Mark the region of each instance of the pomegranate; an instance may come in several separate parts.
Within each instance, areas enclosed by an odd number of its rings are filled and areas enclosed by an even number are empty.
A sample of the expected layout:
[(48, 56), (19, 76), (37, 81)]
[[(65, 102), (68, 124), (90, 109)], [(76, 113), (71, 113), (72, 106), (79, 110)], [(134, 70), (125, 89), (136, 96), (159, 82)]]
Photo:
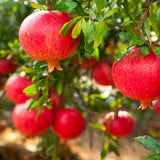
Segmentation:
[(0, 74), (3, 75), (8, 75), (10, 73), (14, 72), (16, 68), (16, 65), (13, 58), (9, 59), (8, 60), (5, 56), (4, 58), (0, 59)]
[(13, 76), (9, 78), (8, 79), (6, 83), (6, 94), (10, 100), (16, 103), (20, 103), (24, 102), (28, 99), (31, 98), (29, 97), (24, 93), (23, 92), (24, 89), (29, 86), (32, 85), (32, 82), (28, 79), (24, 77), (20, 76)]
[(61, 33), (59, 36), (59, 32), (63, 25), (71, 20), (72, 18), (69, 14), (64, 12), (58, 11), (38, 11), (28, 16), (22, 23), (20, 27), (19, 34), (19, 39), (22, 46), (26, 53), (36, 60), (45, 61), (48, 63), (49, 72), (51, 72), (54, 70), (54, 66), (57, 70), (61, 70), (60, 66), (59, 65), (59, 60), (61, 60), (65, 59), (74, 53), (79, 45), (80, 37), (79, 37), (75, 39), (72, 38), (71, 34), (73, 27), (70, 29), (69, 33), (65, 36), (64, 37)]
[(117, 114), (116, 116), (114, 112), (110, 112), (105, 115), (103, 124), (106, 128), (106, 131), (104, 132), (108, 132), (113, 135), (117, 137), (123, 137), (127, 135), (131, 134), (131, 132), (132, 132), (135, 125), (135, 124), (134, 120), (129, 112), (125, 111), (120, 111), (119, 110), (118, 115)]
[(23, 133), (25, 137), (30, 137), (34, 136), (39, 135), (45, 132), (53, 125), (54, 119), (54, 115), (53, 111), (46, 108), (40, 113), (37, 119), (35, 119), (36, 115), (37, 115), (38, 111), (37, 109), (31, 110), (26, 110), (25, 107), (25, 103), (20, 103), (22, 104), (16, 104), (16, 105), (13, 111), (12, 116), (12, 120), (15, 127)]
[(160, 100), (156, 100), (154, 105), (156, 113), (159, 115), (160, 115)]
[[(96, 63), (96, 59), (92, 57), (90, 59), (84, 58), (81, 63), (80, 66), (81, 69), (88, 69), (92, 68), (95, 64)], [(74, 66), (78, 66), (79, 61), (77, 57), (76, 56), (73, 60), (73, 62)]]
[(61, 109), (57, 112), (54, 125), (53, 124), (53, 128), (55, 133), (56, 134), (63, 139), (63, 143), (64, 142), (68, 139), (75, 138), (80, 135), (83, 130), (84, 130), (85, 122), (84, 118), (82, 116), (77, 110), (70, 108), (64, 108), (66, 109)]
[(152, 101), (160, 98), (160, 82), (159, 84), (160, 76), (160, 57), (155, 54), (154, 53), (151, 48), (149, 51), (150, 52), (147, 56), (142, 55), (140, 48), (135, 48), (128, 54), (119, 62), (114, 62), (112, 69), (112, 74), (115, 85), (123, 95), (135, 100), (141, 101), (141, 106), (137, 109), (141, 109), (143, 110), (147, 108), (147, 107), (152, 108)]
[(101, 61), (94, 66), (91, 73), (92, 77), (98, 84), (106, 86), (110, 85), (114, 86), (114, 84), (112, 78), (112, 69), (109, 64), (105, 61), (103, 61), (105, 60)]

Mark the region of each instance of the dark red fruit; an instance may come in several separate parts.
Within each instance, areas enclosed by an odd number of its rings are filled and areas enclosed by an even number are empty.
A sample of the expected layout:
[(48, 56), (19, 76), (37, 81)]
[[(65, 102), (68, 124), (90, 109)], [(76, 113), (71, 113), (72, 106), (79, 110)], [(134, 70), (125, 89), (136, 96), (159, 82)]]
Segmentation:
[(13, 58), (9, 59), (8, 60), (5, 56), (4, 58), (0, 59), (0, 74), (3, 75), (8, 75), (10, 73), (14, 72), (16, 68), (16, 65)]
[(65, 59), (74, 53), (79, 45), (80, 37), (79, 37), (75, 39), (72, 38), (71, 34), (73, 27), (70, 29), (69, 33), (65, 36), (64, 37), (61, 33), (59, 36), (59, 32), (63, 25), (71, 20), (72, 18), (69, 14), (64, 12), (58, 11), (38, 11), (28, 16), (22, 23), (20, 27), (19, 34), (20, 43), (27, 54), (28, 54), (33, 58), (37, 60), (44, 61), (48, 62), (49, 72), (53, 71), (54, 67), (56, 67), (56, 69), (61, 70), (60, 66), (59, 65), (59, 61)]
[(24, 102), (28, 99), (31, 97), (29, 97), (24, 93), (23, 92), (24, 89), (29, 86), (32, 85), (32, 82), (28, 79), (24, 77), (20, 76), (13, 76), (9, 78), (7, 79), (9, 80), (7, 80), (5, 88), (6, 88), (6, 94), (10, 100), (16, 103), (20, 103)]
[(93, 67), (91, 75), (92, 75), (92, 77), (98, 84), (106, 86), (111, 85), (113, 86), (114, 84), (113, 85), (112, 74), (112, 69), (110, 65), (105, 61), (102, 61), (98, 63)]
[(114, 62), (112, 69), (112, 74), (115, 85), (123, 95), (135, 100), (141, 101), (141, 105), (140, 105), (139, 109), (142, 108), (142, 110), (146, 109), (147, 107), (152, 108), (152, 101), (160, 98), (160, 82), (159, 84), (160, 76), (160, 57), (155, 54), (154, 53), (150, 48), (149, 52), (150, 52), (147, 56), (142, 55), (140, 48), (135, 48), (128, 54), (119, 62)]
[(106, 131), (104, 132), (108, 132), (113, 135), (117, 137), (123, 137), (132, 133), (133, 129), (135, 125), (135, 123), (131, 115), (131, 114), (126, 111), (120, 111), (119, 110), (118, 115), (115, 116), (114, 112), (110, 112), (105, 115), (103, 124), (106, 128)]
[(160, 100), (156, 100), (154, 106), (155, 106), (155, 110), (158, 115), (160, 115)]
[[(88, 69), (92, 68), (95, 64), (96, 63), (96, 59), (92, 57), (90, 59), (84, 58), (81, 63), (80, 66), (81, 69)], [(78, 66), (79, 62), (78, 58), (76, 56), (73, 60), (73, 64), (76, 66)]]
[(85, 125), (85, 121), (81, 114), (76, 110), (74, 109), (68, 108), (66, 109), (62, 109), (57, 112), (54, 125), (53, 124), (53, 128), (55, 133), (56, 134), (63, 139), (68, 139), (75, 138), (81, 134), (81, 133), (84, 129)]
[(25, 103), (20, 103), (22, 104), (17, 104), (14, 109), (12, 114), (12, 118), (14, 126), (23, 133), (25, 137), (30, 137), (34, 136), (39, 135), (45, 132), (53, 125), (54, 119), (54, 115), (53, 111), (46, 108), (41, 112), (37, 119), (35, 119), (38, 112), (38, 110), (37, 109), (31, 110), (26, 110), (25, 107)]

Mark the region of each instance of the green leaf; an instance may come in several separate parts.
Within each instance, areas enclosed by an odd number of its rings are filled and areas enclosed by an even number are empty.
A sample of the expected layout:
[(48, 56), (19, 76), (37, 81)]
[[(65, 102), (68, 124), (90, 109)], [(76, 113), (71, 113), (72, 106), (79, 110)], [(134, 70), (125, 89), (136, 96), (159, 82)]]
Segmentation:
[(82, 21), (82, 31), (84, 34), (85, 48), (87, 50), (91, 50), (93, 48), (94, 34), (94, 26), (91, 20), (89, 19), (86, 23), (86, 21), (84, 18)]
[(116, 13), (120, 10), (118, 8), (114, 8), (110, 10), (109, 10), (105, 16), (104, 15), (104, 19), (109, 17), (115, 13)]
[(60, 30), (58, 36), (62, 33), (64, 37), (65, 36), (68, 34), (68, 33), (73, 24), (77, 22), (76, 21), (80, 20), (81, 18), (82, 17), (77, 17), (64, 24), (62, 28)]
[(140, 48), (143, 55), (148, 55), (149, 53), (149, 51), (148, 46), (141, 46)]
[(152, 44), (155, 45), (159, 42), (160, 42), (160, 37)]
[(46, 3), (46, 0), (36, 0), (37, 2), (43, 5), (47, 4)]
[(63, 82), (64, 81), (60, 80), (57, 85), (56, 92), (59, 94), (61, 94), (63, 90)]
[(105, 0), (95, 0), (96, 6), (99, 12), (102, 16), (104, 15), (105, 7)]
[(125, 25), (124, 27), (127, 31), (131, 37), (140, 38), (139, 34), (138, 33), (133, 27), (134, 26), (129, 25)]
[(39, 5), (34, 2), (30, 2), (30, 6), (33, 8), (42, 10), (46, 10), (45, 9), (43, 6)]
[(74, 27), (72, 31), (72, 38), (75, 39), (80, 35), (81, 31), (81, 20), (79, 20)]
[(27, 94), (27, 95), (34, 92), (37, 92), (38, 89), (35, 87), (35, 84), (33, 84), (29, 86), (24, 89), (23, 92)]
[(123, 52), (122, 52), (117, 56), (115, 60), (118, 62), (120, 62), (120, 60), (122, 60), (125, 55), (129, 53), (129, 51), (127, 50)]
[(109, 144), (108, 144), (104, 145), (104, 146), (101, 152), (101, 160), (105, 160), (104, 159), (106, 156), (109, 150)]
[(105, 126), (96, 122), (89, 122), (89, 124), (90, 126), (100, 130), (105, 131), (106, 127), (105, 129)]
[(148, 23), (148, 19), (147, 17), (144, 23), (144, 30), (148, 38), (149, 42), (151, 42), (150, 28), (149, 21)]
[(67, 12), (72, 9), (74, 9), (77, 5), (77, 3), (75, 2), (69, 2), (67, 3), (61, 2), (57, 4), (54, 8), (54, 10), (64, 11)]
[(153, 51), (156, 55), (160, 56), (160, 47), (158, 46), (152, 46)]
[(147, 160), (160, 160), (160, 154), (153, 154), (148, 156), (144, 159)]
[(133, 46), (137, 46), (135, 45), (140, 46), (146, 43), (144, 40), (136, 38), (133, 38), (129, 44), (129, 47)]
[(156, 140), (149, 136), (145, 135), (146, 136), (141, 136), (134, 138), (134, 139), (146, 149), (152, 152), (153, 153), (160, 154), (160, 145)]
[(33, 102), (35, 100), (31, 98), (30, 99), (26, 101), (25, 105), (25, 109), (29, 109), (29, 108)]
[(119, 35), (121, 40), (126, 41), (132, 40), (131, 39), (132, 37), (126, 32), (120, 32)]
[(110, 144), (109, 148), (110, 146), (110, 151), (113, 151), (117, 156), (121, 156), (120, 155), (118, 148), (112, 144)]
[(99, 49), (98, 48), (94, 49), (94, 50), (91, 54), (92, 58), (93, 56), (98, 62), (99, 60)]
[(100, 44), (103, 38), (105, 33), (106, 33), (107, 29), (107, 26), (105, 22), (103, 21), (105, 20), (100, 20), (102, 21), (99, 21), (95, 28), (94, 44), (94, 48), (97, 48)]

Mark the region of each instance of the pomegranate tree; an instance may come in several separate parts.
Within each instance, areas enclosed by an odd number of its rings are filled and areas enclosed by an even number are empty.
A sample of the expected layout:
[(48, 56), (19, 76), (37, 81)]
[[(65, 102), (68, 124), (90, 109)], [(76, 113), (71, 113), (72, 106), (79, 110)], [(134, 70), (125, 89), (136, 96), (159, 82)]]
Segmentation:
[(85, 125), (85, 121), (81, 114), (76, 110), (71, 108), (64, 108), (66, 109), (62, 109), (57, 112), (54, 125), (53, 126), (54, 131), (58, 136), (62, 138), (63, 142), (67, 140), (68, 139), (75, 138), (81, 134), (81, 133), (84, 129)]
[(113, 135), (117, 137), (123, 137), (132, 133), (133, 129), (135, 125), (134, 119), (133, 119), (131, 114), (129, 112), (125, 111), (120, 111), (119, 110), (118, 115), (114, 115), (116, 114), (114, 112), (110, 112), (105, 115), (104, 119), (103, 124), (106, 128), (106, 131), (104, 132), (108, 132)]
[(135, 48), (128, 54), (119, 62), (115, 61), (113, 65), (112, 72), (113, 80), (116, 86), (123, 95), (135, 100), (141, 101), (141, 104), (139, 108), (140, 110), (142, 107), (142, 110), (146, 109), (147, 107), (152, 108), (152, 101), (160, 98), (160, 82), (159, 84), (160, 76), (160, 57), (155, 54), (152, 49), (149, 50), (149, 54), (145, 56), (146, 55), (142, 55), (140, 48)]
[(13, 77), (9, 77), (6, 83), (5, 90), (6, 88), (6, 94), (10, 100), (16, 103), (20, 103), (24, 102), (31, 97), (28, 96), (24, 93), (23, 92), (24, 89), (29, 86), (32, 85), (32, 82), (28, 79), (24, 77), (20, 76), (11, 76)]
[[(95, 64), (96, 63), (96, 59), (92, 57), (90, 59), (84, 58), (81, 63), (80, 66), (81, 69), (88, 69), (92, 68)], [(79, 62), (78, 58), (76, 56), (73, 60), (73, 64), (76, 66), (78, 66)]]
[(101, 61), (94, 66), (91, 73), (92, 77), (98, 84), (106, 86), (110, 85), (114, 86), (114, 84), (112, 78), (112, 69), (110, 65), (105, 61), (103, 61), (105, 60)]
[(3, 57), (5, 58), (0, 59), (0, 74), (3, 75), (8, 75), (10, 73), (14, 72), (15, 68), (16, 70), (16, 65), (14, 59), (13, 58), (7, 59), (7, 57)]
[(154, 105), (156, 113), (159, 115), (160, 115), (160, 100), (156, 100)]
[(47, 108), (44, 108), (44, 109), (39, 115), (37, 119), (36, 118), (37, 112), (38, 114), (38, 109), (30, 110), (31, 109), (26, 110), (25, 107), (25, 103), (20, 103), (22, 104), (16, 104), (16, 105), (13, 111), (12, 116), (13, 123), (15, 127), (23, 133), (25, 137), (29, 137), (39, 135), (45, 132), (53, 125), (54, 119), (54, 112), (51, 110)]
[(48, 63), (49, 70), (50, 72), (54, 70), (54, 66), (57, 70), (61, 70), (60, 66), (59, 65), (59, 61), (64, 59), (68, 57), (73, 54), (76, 50), (79, 44), (80, 37), (79, 37), (75, 39), (72, 38), (71, 34), (73, 27), (69, 30), (69, 33), (65, 36), (64, 37), (61, 33), (59, 36), (59, 32), (63, 25), (71, 20), (72, 18), (69, 14), (64, 12), (58, 11), (39, 11), (30, 15), (26, 18), (25, 18), (20, 27), (19, 34), (19, 39), (22, 46), (26, 53), (36, 60), (45, 61)]

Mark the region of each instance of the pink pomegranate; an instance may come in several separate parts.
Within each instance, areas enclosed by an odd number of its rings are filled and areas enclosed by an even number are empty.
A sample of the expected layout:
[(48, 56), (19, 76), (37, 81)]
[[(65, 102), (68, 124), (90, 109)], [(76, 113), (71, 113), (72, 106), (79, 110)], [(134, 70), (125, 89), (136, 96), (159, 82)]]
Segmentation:
[(54, 125), (53, 124), (53, 128), (55, 133), (56, 134), (63, 139), (63, 142), (68, 139), (75, 138), (80, 135), (83, 130), (84, 130), (85, 122), (84, 118), (82, 116), (77, 110), (69, 108), (65, 109), (62, 109), (57, 112)]
[(19, 34), (19, 39), (22, 46), (26, 53), (30, 55), (33, 58), (37, 60), (44, 61), (48, 62), (48, 66), (50, 72), (54, 70), (54, 66), (57, 70), (61, 70), (60, 66), (59, 65), (59, 61), (65, 59), (74, 53), (79, 45), (80, 37), (74, 39), (71, 37), (72, 27), (69, 32), (65, 37), (61, 33), (59, 36), (59, 32), (63, 25), (71, 20), (72, 18), (68, 13), (57, 11), (38, 11), (28, 16), (22, 23), (20, 27)]
[(160, 100), (156, 100), (154, 105), (156, 113), (159, 115), (160, 115)]
[(16, 68), (16, 65), (13, 58), (9, 59), (8, 60), (5, 56), (4, 58), (0, 59), (0, 74), (3, 75), (8, 75), (10, 73), (14, 72)]
[[(96, 59), (92, 57), (90, 59), (84, 58), (81, 63), (80, 66), (81, 69), (88, 69), (92, 68), (95, 64), (96, 63)], [(73, 64), (76, 66), (78, 66), (79, 62), (78, 58), (76, 56), (73, 60)]]
[(135, 125), (134, 119), (133, 119), (131, 114), (129, 112), (125, 111), (120, 111), (119, 110), (118, 115), (114, 115), (116, 114), (114, 112), (110, 112), (105, 115), (103, 124), (106, 128), (106, 131), (104, 132), (108, 132), (113, 135), (117, 137), (123, 137), (132, 133), (133, 129)]
[(100, 61), (100, 62), (96, 64), (93, 68), (91, 73), (92, 77), (98, 84), (106, 86), (110, 85), (114, 86), (114, 84), (112, 78), (112, 69), (109, 64), (105, 61)]
[(37, 109), (31, 110), (26, 110), (25, 107), (25, 103), (20, 103), (22, 104), (16, 104), (16, 105), (13, 111), (12, 116), (12, 120), (15, 127), (23, 133), (25, 137), (30, 137), (34, 136), (39, 135), (45, 132), (53, 125), (54, 119), (54, 115), (53, 111), (46, 108), (41, 112), (37, 119), (35, 119), (38, 112), (38, 110)]
[(123, 95), (135, 100), (141, 101), (141, 104), (139, 108), (140, 110), (142, 107), (142, 110), (146, 109), (147, 107), (152, 108), (152, 101), (160, 98), (160, 82), (159, 84), (160, 76), (160, 57), (153, 53), (154, 52), (150, 49), (150, 54), (145, 56), (141, 54), (140, 48), (135, 48), (128, 54), (119, 62), (114, 62), (112, 69), (112, 74), (115, 85)]
[(6, 94), (10, 100), (16, 103), (20, 103), (24, 102), (28, 99), (31, 97), (29, 97), (24, 93), (23, 92), (24, 89), (29, 86), (32, 85), (32, 82), (28, 79), (24, 77), (20, 76), (13, 76), (9, 78), (7, 79), (9, 80), (7, 80), (5, 88), (6, 88)]

